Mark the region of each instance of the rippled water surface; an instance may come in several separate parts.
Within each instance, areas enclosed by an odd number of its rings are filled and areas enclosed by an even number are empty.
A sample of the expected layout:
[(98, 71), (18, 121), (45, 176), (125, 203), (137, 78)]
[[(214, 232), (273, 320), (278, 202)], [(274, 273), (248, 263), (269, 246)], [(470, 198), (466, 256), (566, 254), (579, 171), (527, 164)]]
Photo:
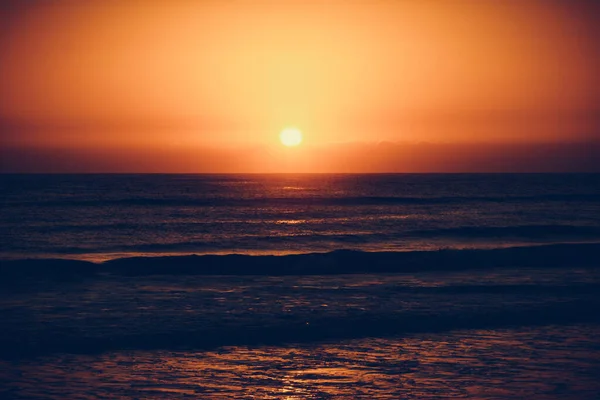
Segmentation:
[[(2, 175), (0, 184), (0, 399), (155, 399), (204, 398), (227, 399), (436, 399), (457, 398), (490, 399), (600, 399), (600, 174), (510, 174), (396, 175)], [(153, 257), (122, 259), (136, 254)], [(100, 264), (79, 260), (108, 261)]]
[(374, 251), (406, 251), (419, 249), (501, 247), (523, 244), (574, 242), (600, 242), (600, 174), (416, 174), (346, 175), (342, 174), (290, 175), (99, 175), (0, 175), (0, 204), (4, 211), (0, 216), (0, 258), (59, 257), (101, 260), (136, 254), (246, 253), (265, 254), (324, 252), (343, 248)]
[(272, 347), (227, 347), (214, 351), (113, 352), (99, 356), (82, 356), (66, 355), (42, 358), (18, 364), (1, 362), (6, 395), (12, 394), (16, 398), (63, 399), (199, 398), (256, 399), (337, 399), (370, 398), (391, 399), (408, 398), (421, 399), (474, 398), (597, 399), (600, 392), (600, 345), (597, 340), (600, 335), (598, 326), (548, 326), (537, 329), (470, 330), (442, 334), (430, 334), (393, 339), (364, 339), (312, 345), (295, 345)]
[(105, 277), (88, 281), (38, 284), (34, 287), (6, 287), (0, 303), (3, 320), (0, 365), (0, 398), (29, 399), (155, 399), (202, 398), (229, 399), (327, 399), (474, 398), (597, 399), (600, 392), (600, 322), (597, 317), (600, 270), (593, 268), (533, 269), (522, 268), (455, 272), (314, 276), (195, 276)]

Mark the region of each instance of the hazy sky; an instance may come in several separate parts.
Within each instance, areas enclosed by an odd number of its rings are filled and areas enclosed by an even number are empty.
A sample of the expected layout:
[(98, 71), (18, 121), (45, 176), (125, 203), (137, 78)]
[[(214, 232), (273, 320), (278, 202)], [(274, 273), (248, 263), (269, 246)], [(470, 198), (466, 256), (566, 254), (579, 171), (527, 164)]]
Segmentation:
[[(543, 170), (600, 170), (600, 105), (600, 6), (594, 1), (473, 1), (190, 1), (33, 0), (2, 2), (0, 26), (0, 171), (265, 172), (292, 171), (321, 172)], [(304, 132), (305, 142), (295, 149), (284, 149), (277, 140), (280, 129), (294, 125)]]

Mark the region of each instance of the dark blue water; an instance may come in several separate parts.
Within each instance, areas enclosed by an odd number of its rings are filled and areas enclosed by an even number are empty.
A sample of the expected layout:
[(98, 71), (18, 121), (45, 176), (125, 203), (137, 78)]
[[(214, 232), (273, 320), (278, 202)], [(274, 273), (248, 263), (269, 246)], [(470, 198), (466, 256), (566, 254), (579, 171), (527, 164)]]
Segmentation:
[(378, 175), (1, 175), (0, 259), (62, 257), (98, 260), (134, 255), (232, 253), (269, 254), (324, 252), (340, 249), (379, 251), (429, 250), (443, 248), (489, 248), (528, 244), (600, 241), (600, 174), (534, 174), (530, 175), (502, 174), (386, 174)]
[(236, 399), (515, 399), (599, 399), (600, 379), (600, 175), (461, 175), (2, 175), (0, 226), (0, 393), (2, 399), (174, 399), (187, 398)]

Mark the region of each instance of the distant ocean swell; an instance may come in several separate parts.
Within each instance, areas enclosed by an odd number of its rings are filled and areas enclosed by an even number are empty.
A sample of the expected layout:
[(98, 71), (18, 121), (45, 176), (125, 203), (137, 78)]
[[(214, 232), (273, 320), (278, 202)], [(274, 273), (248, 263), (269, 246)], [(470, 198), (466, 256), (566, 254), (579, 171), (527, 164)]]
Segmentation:
[[(399, 243), (407, 246), (407, 250), (421, 248), (418, 243), (428, 243), (433, 247), (434, 240), (441, 240), (450, 248), (466, 243), (473, 247), (480, 243), (488, 243), (490, 247), (495, 247), (494, 243), (505, 241), (514, 244), (520, 241), (541, 243), (564, 242), (600, 242), (600, 227), (581, 225), (530, 225), (493, 227), (463, 226), (451, 228), (412, 230), (402, 230), (402, 225), (394, 230), (387, 228), (385, 232), (359, 231), (335, 231), (333, 226), (319, 222), (319, 231), (308, 221), (301, 221), (294, 225), (298, 229), (294, 231), (278, 230), (267, 236), (263, 225), (254, 229), (244, 228), (234, 229), (238, 224), (227, 222), (220, 228), (218, 222), (212, 221), (205, 223), (126, 223), (91, 225), (70, 225), (34, 226), (20, 229), (34, 231), (39, 234), (68, 233), (85, 234), (91, 232), (126, 234), (143, 231), (172, 232), (194, 232), (194, 240), (177, 241), (180, 235), (164, 238), (159, 242), (99, 244), (91, 243), (79, 246), (61, 244), (39, 245), (35, 248), (14, 243), (4, 246), (5, 251), (18, 252), (32, 255), (49, 253), (59, 255), (89, 255), (98, 254), (179, 253), (184, 254), (220, 252), (234, 253), (238, 251), (255, 251), (281, 253), (283, 249), (291, 252), (302, 253), (348, 247), (356, 249), (365, 246), (387, 244), (391, 247)], [(221, 236), (215, 233), (222, 232)]]
[[(416, 230), (400, 230), (394, 232), (370, 234), (366, 233), (360, 236), (373, 236), (377, 239), (388, 239), (402, 237), (420, 237), (424, 238), (443, 237), (474, 237), (478, 238), (495, 237), (534, 237), (539, 238), (559, 236), (574, 237), (600, 237), (600, 226), (576, 225), (562, 225), (527, 225), (487, 227), (481, 226), (465, 226), (449, 228)], [(49, 233), (58, 232), (81, 231), (131, 230), (148, 229), (176, 229), (186, 232), (204, 229), (208, 232), (223, 224), (233, 224), (229, 221), (221, 223), (214, 221), (208, 222), (178, 223), (158, 223), (154, 222), (144, 223), (125, 223), (86, 225), (60, 225), (34, 226), (29, 228), (41, 232)], [(350, 234), (346, 235), (328, 234), (320, 234), (316, 232), (311, 235), (297, 235), (293, 237), (301, 240), (312, 236), (321, 237), (331, 237), (338, 238), (342, 241), (347, 237), (351, 242), (357, 235)], [(299, 220), (292, 223), (297, 226), (312, 225), (310, 220)], [(284, 237), (265, 236), (256, 238), (262, 240), (271, 239), (276, 240)], [(271, 221), (262, 221), (261, 224), (278, 224), (277, 220)], [(199, 242), (181, 242), (182, 245), (189, 244), (203, 244)], [(323, 222), (319, 221), (320, 226), (327, 225)], [(242, 226), (248, 222), (240, 222)]]
[(100, 207), (123, 206), (181, 206), (204, 207), (252, 207), (269, 206), (267, 207), (312, 205), (327, 206), (344, 206), (410, 204), (445, 204), (487, 202), (566, 202), (570, 201), (585, 202), (595, 202), (600, 201), (600, 194), (544, 194), (542, 195), (522, 196), (458, 196), (436, 197), (413, 197), (391, 196), (387, 197), (375, 196), (347, 197), (311, 197), (307, 196), (293, 197), (260, 197), (240, 199), (236, 198), (184, 198), (180, 197), (174, 198), (131, 198), (90, 200), (68, 199), (53, 200), (33, 199), (28, 201), (20, 199), (18, 203), (13, 203), (9, 200), (4, 201), (5, 205), (15, 206), (33, 204), (37, 207)]

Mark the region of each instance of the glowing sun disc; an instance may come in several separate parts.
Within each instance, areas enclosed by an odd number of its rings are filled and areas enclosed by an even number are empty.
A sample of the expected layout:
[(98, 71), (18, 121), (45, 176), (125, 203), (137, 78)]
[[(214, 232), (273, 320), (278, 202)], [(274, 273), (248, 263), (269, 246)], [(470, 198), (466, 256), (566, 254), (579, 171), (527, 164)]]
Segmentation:
[(281, 143), (286, 146), (290, 147), (299, 145), (302, 141), (302, 134), (300, 130), (296, 128), (287, 128), (282, 130), (279, 136)]

